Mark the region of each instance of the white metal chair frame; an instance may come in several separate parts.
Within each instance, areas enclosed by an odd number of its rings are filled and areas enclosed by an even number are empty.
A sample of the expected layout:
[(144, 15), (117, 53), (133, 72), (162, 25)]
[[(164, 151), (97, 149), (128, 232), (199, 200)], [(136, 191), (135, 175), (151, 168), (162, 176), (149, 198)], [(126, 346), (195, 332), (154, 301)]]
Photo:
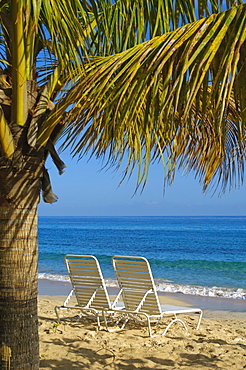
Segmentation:
[[(103, 311), (103, 316), (105, 320), (105, 313), (114, 314), (113, 308), (116, 308), (117, 303), (117, 298), (111, 303), (106, 286), (97, 257), (90, 255), (66, 255), (64, 259), (73, 288), (62, 305), (55, 306), (55, 311), (59, 324), (61, 320), (58, 312), (63, 309), (75, 309), (81, 312), (78, 318), (79, 321), (83, 315), (94, 316), (97, 321), (98, 328), (100, 331), (100, 315)], [(69, 302), (74, 293), (77, 301), (77, 305), (69, 305)]]
[[(104, 314), (103, 314), (105, 325), (108, 331), (122, 330), (131, 317), (141, 321), (146, 320), (150, 337), (155, 337), (159, 335), (165, 335), (171, 326), (176, 322), (178, 322), (182, 324), (186, 331), (188, 330), (185, 322), (176, 316), (180, 314), (198, 314), (199, 316), (196, 328), (198, 331), (202, 317), (202, 310), (199, 308), (195, 308), (165, 305), (160, 305), (154, 281), (149, 263), (147, 259), (143, 257), (127, 256), (113, 256), (112, 261), (113, 265), (120, 289), (117, 299), (122, 296), (123, 301), (125, 308), (121, 310), (121, 316), (117, 323), (125, 316), (125, 320), (120, 329), (110, 329)], [(163, 317), (170, 315), (174, 317), (161, 334), (154, 335), (152, 332), (151, 323), (159, 323)], [(142, 316), (144, 319), (140, 320)]]

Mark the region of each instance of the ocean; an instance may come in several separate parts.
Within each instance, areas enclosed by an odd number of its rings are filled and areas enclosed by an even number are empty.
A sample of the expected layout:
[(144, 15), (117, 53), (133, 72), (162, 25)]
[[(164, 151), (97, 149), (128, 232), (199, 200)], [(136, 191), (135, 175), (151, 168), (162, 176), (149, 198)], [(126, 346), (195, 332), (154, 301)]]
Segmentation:
[(149, 260), (158, 291), (189, 294), (200, 296), (246, 299), (246, 217), (114, 217), (47, 217), (41, 216), (39, 220), (39, 279), (65, 281), (69, 280), (63, 259), (65, 254), (92, 254), (98, 258), (105, 279), (108, 286), (115, 286), (116, 282), (110, 258), (114, 255), (143, 256)]

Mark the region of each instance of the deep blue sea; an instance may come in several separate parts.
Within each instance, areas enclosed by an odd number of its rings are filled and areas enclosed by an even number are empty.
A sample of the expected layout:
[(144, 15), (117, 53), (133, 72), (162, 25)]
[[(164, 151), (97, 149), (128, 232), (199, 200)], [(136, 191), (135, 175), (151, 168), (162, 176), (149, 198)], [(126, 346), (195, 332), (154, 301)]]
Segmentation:
[(189, 294), (230, 298), (246, 299), (246, 217), (190, 217), (39, 217), (39, 279), (45, 279), (67, 281), (68, 277), (63, 260), (65, 254), (92, 254), (98, 258), (105, 279), (108, 285), (114, 286), (116, 284), (113, 270), (111, 264), (111, 255), (145, 256), (149, 261), (158, 290), (168, 292), (181, 292)]

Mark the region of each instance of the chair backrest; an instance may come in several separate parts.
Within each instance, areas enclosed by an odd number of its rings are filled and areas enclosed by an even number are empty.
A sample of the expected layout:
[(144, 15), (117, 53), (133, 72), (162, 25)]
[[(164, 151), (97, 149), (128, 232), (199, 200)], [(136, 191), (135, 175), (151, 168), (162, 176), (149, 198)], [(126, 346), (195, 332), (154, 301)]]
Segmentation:
[(112, 262), (119, 286), (122, 291), (122, 297), (126, 310), (133, 311), (138, 310), (138, 312), (144, 312), (150, 315), (157, 315), (161, 313), (161, 309), (149, 263), (147, 259), (143, 257), (125, 256), (113, 256)]
[(66, 255), (64, 258), (76, 298), (79, 306), (89, 308), (93, 308), (98, 310), (105, 309), (111, 309), (110, 301), (106, 287), (101, 270), (99, 263), (96, 257), (89, 255)]

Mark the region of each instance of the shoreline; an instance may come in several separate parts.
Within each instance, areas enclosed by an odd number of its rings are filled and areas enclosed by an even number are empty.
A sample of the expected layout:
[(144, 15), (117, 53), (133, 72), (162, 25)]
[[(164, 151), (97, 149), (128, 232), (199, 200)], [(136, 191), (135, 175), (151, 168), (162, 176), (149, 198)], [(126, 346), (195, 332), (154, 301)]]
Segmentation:
[[(179, 283), (175, 283), (172, 281), (159, 278), (154, 279), (157, 291), (161, 293), (171, 294), (175, 293), (193, 296), (205, 297), (214, 298), (212, 297), (219, 298), (246, 300), (246, 291), (245, 286), (241, 287), (221, 286), (212, 285), (214, 286), (202, 286), (189, 284), (183, 285)], [(41, 273), (37, 275), (39, 280), (44, 283), (50, 281), (50, 282), (65, 283), (65, 284), (70, 282), (68, 275), (50, 274)], [(117, 280), (114, 278), (105, 278), (105, 283), (108, 288), (117, 288)]]
[[(190, 306), (201, 308), (204, 312), (204, 315), (208, 317), (213, 317), (227, 316), (240, 317), (245, 316), (246, 320), (246, 300), (238, 299), (215, 297), (200, 296), (180, 293), (174, 293), (158, 292), (160, 299), (164, 299), (165, 301), (176, 300), (178, 305), (183, 304), (181, 305)], [(59, 299), (60, 303), (62, 302), (72, 289), (72, 286), (70, 282), (64, 282), (45, 279), (39, 279), (38, 292), (38, 296), (41, 298), (45, 297), (47, 299), (51, 300), (55, 300)], [(110, 295), (116, 295), (118, 291), (118, 287), (107, 287), (108, 291)]]

